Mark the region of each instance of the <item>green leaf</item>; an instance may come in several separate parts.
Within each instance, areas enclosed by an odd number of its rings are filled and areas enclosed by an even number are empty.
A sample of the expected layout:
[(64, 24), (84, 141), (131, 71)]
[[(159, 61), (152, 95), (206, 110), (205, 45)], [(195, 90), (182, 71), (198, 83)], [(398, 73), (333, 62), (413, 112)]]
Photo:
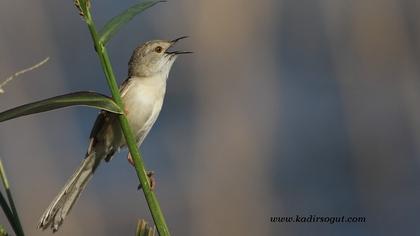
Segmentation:
[(151, 7), (160, 2), (164, 2), (166, 1), (158, 0), (154, 0), (150, 1), (146, 1), (132, 6), (118, 15), (116, 16), (106, 23), (104, 27), (99, 31), (100, 39), (101, 43), (104, 45), (112, 38), (121, 27), (122, 26), (128, 22), (135, 16), (145, 10)]
[(77, 92), (58, 96), (35, 102), (23, 105), (0, 113), (0, 122), (1, 122), (22, 116), (48, 111), (65, 107), (78, 105), (87, 106), (93, 107), (108, 111), (119, 114), (122, 114), (120, 107), (110, 98), (104, 95), (98, 93), (86, 91), (80, 91), (82, 92)]

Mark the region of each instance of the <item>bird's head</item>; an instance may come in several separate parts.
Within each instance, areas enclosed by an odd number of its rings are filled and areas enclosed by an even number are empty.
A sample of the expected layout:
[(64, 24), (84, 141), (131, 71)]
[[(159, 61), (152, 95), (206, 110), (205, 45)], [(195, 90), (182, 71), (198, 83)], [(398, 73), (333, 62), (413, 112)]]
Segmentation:
[(171, 48), (180, 40), (186, 38), (186, 36), (181, 37), (170, 41), (166, 40), (155, 40), (149, 41), (138, 47), (134, 51), (129, 62), (129, 77), (149, 77), (161, 73), (167, 76), (171, 67), (178, 55), (192, 53), (188, 51), (172, 51)]

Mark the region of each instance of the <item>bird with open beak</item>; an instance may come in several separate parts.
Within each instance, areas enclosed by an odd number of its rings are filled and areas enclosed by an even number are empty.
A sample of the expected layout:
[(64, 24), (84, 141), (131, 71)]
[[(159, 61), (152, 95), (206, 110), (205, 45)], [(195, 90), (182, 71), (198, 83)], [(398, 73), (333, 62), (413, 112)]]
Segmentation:
[[(124, 111), (139, 146), (147, 135), (158, 117), (163, 104), (166, 87), (166, 83), (171, 68), (178, 55), (192, 53), (187, 51), (171, 51), (171, 48), (180, 40), (186, 38), (185, 36), (170, 41), (164, 40), (155, 40), (147, 42), (135, 49), (129, 62), (128, 77), (122, 84), (120, 88), (121, 95), (124, 106)], [(91, 131), (89, 144), (85, 158), (69, 180), (47, 209), (42, 216), (38, 227), (42, 229), (52, 228), (54, 232), (58, 230), (65, 218), (93, 175), (96, 169), (103, 159), (107, 162), (122, 148), (126, 146), (125, 139), (121, 130), (117, 115), (106, 111), (101, 111), (96, 120)], [(131, 157), (129, 156), (130, 163), (132, 163)]]

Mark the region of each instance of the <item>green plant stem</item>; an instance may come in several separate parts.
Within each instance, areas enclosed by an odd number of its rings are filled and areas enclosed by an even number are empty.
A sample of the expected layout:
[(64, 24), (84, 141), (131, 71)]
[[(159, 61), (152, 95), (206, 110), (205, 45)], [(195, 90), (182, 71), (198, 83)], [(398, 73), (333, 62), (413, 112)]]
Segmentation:
[[(151, 191), (149, 180), (146, 173), (143, 160), (137, 147), (132, 131), (125, 114), (123, 114), (118, 116), (121, 127), (130, 153), (133, 159), (136, 172), (142, 187), (147, 203), (160, 236), (169, 236), (170, 234), (156, 196), (152, 190)], [(107, 82), (112, 94), (112, 96), (118, 106), (119, 105), (124, 111), (124, 106), (121, 97), (106, 48), (100, 40), (90, 13), (89, 9), (86, 9), (85, 18), (87, 24), (94, 42), (95, 49), (98, 55), (102, 67), (106, 76)]]
[(9, 202), (10, 206), (15, 219), (16, 225), (19, 233), (17, 233), (17, 235), (22, 236), (24, 236), (24, 232), (22, 227), (18, 213), (16, 209), (12, 194), (9, 188), (8, 189), (7, 187), (6, 192)]
[(1, 192), (0, 193), (0, 203), (1, 207), (7, 218), (9, 222), (16, 234), (18, 234), (19, 231), (17, 226), (12, 212), (8, 205), (6, 200)]
[[(8, 180), (1, 160), (0, 161), (0, 176), (1, 180), (6, 192), (9, 203), (9, 206), (6, 202), (3, 196), (4, 195), (0, 193), (0, 202), (1, 206), (13, 228), (17, 236), (24, 236), (24, 232), (22, 227), (18, 213), (15, 205)], [(12, 222), (11, 220), (9, 217), (12, 217)], [(9, 207), (10, 204), (10, 209)]]

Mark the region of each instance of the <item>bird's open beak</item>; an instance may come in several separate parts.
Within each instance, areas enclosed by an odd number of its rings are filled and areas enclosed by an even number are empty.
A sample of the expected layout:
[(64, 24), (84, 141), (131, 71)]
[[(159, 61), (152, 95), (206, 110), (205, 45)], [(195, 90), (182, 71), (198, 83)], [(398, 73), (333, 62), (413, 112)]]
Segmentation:
[(173, 51), (169, 51), (169, 49), (173, 47), (178, 41), (189, 37), (187, 36), (183, 36), (178, 38), (177, 38), (171, 41), (170, 40), (171, 45), (166, 51), (165, 53), (170, 54), (176, 54), (174, 55), (183, 54), (189, 54), (194, 52), (188, 51), (178, 51), (180, 50)]

